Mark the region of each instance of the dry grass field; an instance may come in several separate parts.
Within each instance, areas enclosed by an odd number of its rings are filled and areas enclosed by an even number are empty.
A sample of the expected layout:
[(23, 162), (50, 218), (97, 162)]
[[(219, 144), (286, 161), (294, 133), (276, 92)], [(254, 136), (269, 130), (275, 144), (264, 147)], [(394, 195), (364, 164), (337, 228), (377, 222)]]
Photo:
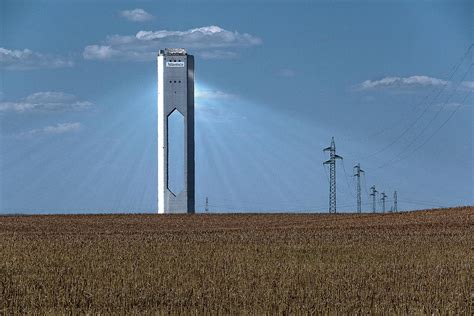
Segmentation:
[(0, 218), (0, 314), (26, 313), (43, 314), (88, 313), (97, 314), (196, 313), (293, 314), (297, 313), (364, 314), (472, 314), (473, 294), (474, 228), (474, 207), (392, 214), (334, 215), (283, 214), (263, 215), (195, 215), (191, 216), (121, 215), (5, 216)]

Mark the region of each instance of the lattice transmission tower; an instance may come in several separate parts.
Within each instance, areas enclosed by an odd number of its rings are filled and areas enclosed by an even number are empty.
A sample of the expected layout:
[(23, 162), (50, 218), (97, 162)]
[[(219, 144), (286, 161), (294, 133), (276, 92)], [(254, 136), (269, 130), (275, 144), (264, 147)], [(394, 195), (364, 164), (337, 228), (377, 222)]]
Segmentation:
[(359, 163), (355, 166), (354, 167), (354, 177), (357, 177), (357, 209), (358, 213), (361, 213), (362, 206), (361, 193), (361, 184), (360, 180), (361, 174), (362, 173), (366, 172), (360, 168), (360, 163)]
[(329, 151), (330, 155), (330, 159), (322, 163), (330, 166), (329, 201), (329, 213), (336, 213), (336, 159), (343, 159), (342, 157), (336, 154), (336, 148), (334, 138), (333, 136), (329, 147), (323, 149), (323, 151)]
[(382, 191), (381, 195), (382, 207), (382, 212), (385, 213), (385, 203), (387, 196), (384, 191), (383, 193)]
[(371, 195), (373, 200), (372, 207), (373, 213), (377, 212), (376, 211), (376, 193), (378, 193), (378, 191), (376, 189), (374, 184), (370, 189), (371, 190), (370, 197)]
[(398, 211), (397, 193), (397, 191), (394, 191), (393, 198), (393, 211), (396, 212)]

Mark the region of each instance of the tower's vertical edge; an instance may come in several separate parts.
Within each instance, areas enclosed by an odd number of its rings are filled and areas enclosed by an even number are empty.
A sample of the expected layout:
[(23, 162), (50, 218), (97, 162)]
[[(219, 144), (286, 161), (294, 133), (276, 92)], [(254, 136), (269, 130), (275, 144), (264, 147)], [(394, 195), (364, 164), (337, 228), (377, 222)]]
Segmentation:
[(158, 89), (157, 98), (157, 111), (158, 115), (157, 124), (157, 132), (158, 146), (157, 150), (158, 158), (158, 166), (157, 170), (158, 174), (158, 213), (161, 214), (165, 213), (165, 179), (166, 175), (165, 162), (165, 142), (166, 124), (164, 112), (164, 56), (160, 53), (157, 58), (157, 91)]
[(186, 138), (187, 153), (186, 157), (187, 169), (187, 200), (187, 213), (195, 213), (195, 139), (194, 135), (195, 131), (194, 124), (195, 120), (194, 115), (194, 57), (191, 55), (187, 55), (187, 105), (186, 128), (187, 137)]

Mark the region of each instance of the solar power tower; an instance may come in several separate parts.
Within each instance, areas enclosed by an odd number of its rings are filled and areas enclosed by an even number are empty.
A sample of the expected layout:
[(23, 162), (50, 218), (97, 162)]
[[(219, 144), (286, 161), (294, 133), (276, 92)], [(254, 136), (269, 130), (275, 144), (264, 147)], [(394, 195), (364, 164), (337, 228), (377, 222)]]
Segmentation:
[(158, 188), (158, 214), (175, 213), (195, 213), (195, 162), (194, 139), (194, 57), (187, 54), (185, 49), (178, 48), (159, 50), (157, 60), (158, 82)]

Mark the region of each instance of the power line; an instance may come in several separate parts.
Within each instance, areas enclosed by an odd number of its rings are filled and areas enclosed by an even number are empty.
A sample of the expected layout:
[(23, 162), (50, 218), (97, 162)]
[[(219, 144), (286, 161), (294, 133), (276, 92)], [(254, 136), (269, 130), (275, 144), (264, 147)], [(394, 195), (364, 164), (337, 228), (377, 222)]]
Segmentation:
[[(329, 186), (331, 183), (328, 173), (325, 167), (323, 167), (325, 173), (326, 179), (328, 183)], [(342, 195), (345, 195), (343, 191), (342, 193), (337, 186), (336, 188), (336, 192)]]
[[(408, 131), (412, 129), (415, 125), (426, 113), (433, 104), (435, 100), (439, 97), (456, 73), (468, 55), (472, 48), (473, 48), (474, 44), (471, 44), (464, 54), (459, 63), (455, 65), (451, 73), (448, 78), (445, 82), (441, 87), (436, 95), (433, 99), (416, 118), (403, 132), (390, 143), (386, 146), (379, 150), (363, 158), (369, 158), (384, 152), (395, 144), (402, 138), (405, 136)], [(423, 100), (427, 99), (429, 95), (427, 95)]]
[(351, 185), (349, 180), (349, 176), (347, 172), (345, 167), (344, 160), (341, 160), (344, 174), (345, 178), (345, 181), (348, 188), (349, 194), (354, 198), (356, 198), (352, 192), (353, 189)]
[[(355, 173), (352, 177), (357, 177), (357, 187), (356, 189), (357, 197), (353, 195), (352, 188), (342, 157), (337, 155), (333, 136), (331, 140), (331, 145), (322, 151), (330, 151), (330, 159), (322, 164), (329, 165), (330, 173), (329, 178), (325, 167), (324, 169), (329, 185), (329, 213), (336, 213), (336, 192), (341, 193), (336, 186), (336, 160), (341, 159), (344, 173), (349, 192), (352, 196), (357, 198), (357, 210), (360, 214), (362, 208), (362, 204), (370, 204), (362, 202), (361, 192), (362, 188), (360, 174), (364, 175), (364, 189), (367, 195), (372, 197), (372, 206), (373, 212), (376, 212), (377, 204), (376, 205), (378, 191), (375, 189), (375, 185), (371, 187), (371, 193), (368, 193), (366, 177), (364, 171), (360, 169), (359, 162), (354, 168)], [(452, 84), (452, 79), (459, 70), (469, 52), (471, 51), (474, 44), (471, 44), (463, 57), (458, 64), (455, 65), (448, 79), (442, 85), (418, 117), (390, 144), (381, 150), (369, 156), (372, 156), (384, 151), (400, 140), (423, 117), (434, 103), (442, 94), (446, 87)], [(471, 64), (447, 99), (434, 116), (417, 134), (403, 150), (398, 155), (399, 161), (408, 157), (410, 153), (402, 158), (402, 156), (426, 131), (436, 119), (457, 91), (463, 81), (469, 73), (473, 65)], [(413, 150), (412, 153), (418, 150), (426, 144), (455, 114), (470, 94), (471, 91), (464, 96), (463, 100), (455, 109), (447, 119), (420, 145)], [(397, 191), (394, 190), (392, 211), (398, 211), (398, 204)], [(381, 195), (382, 209), (384, 213), (386, 209), (387, 196), (384, 191)], [(417, 201), (402, 200), (411, 203), (425, 205), (438, 205), (436, 204)], [(206, 210), (208, 212), (209, 204), (206, 196)], [(423, 101), (427, 100), (430, 95), (427, 95)], [(344, 207), (353, 205), (345, 205)]]
[(366, 181), (365, 173), (361, 174), (363, 175), (363, 178), (364, 182), (363, 180), (364, 188), (365, 192), (368, 197), (369, 195), (369, 193), (367, 187), (367, 179)]
[[(248, 205), (240, 207), (236, 207), (232, 205), (228, 204), (218, 204), (209, 204), (210, 207), (214, 207), (221, 210), (234, 211), (250, 211), (254, 212), (261, 211), (261, 205)], [(267, 211), (290, 212), (298, 212), (307, 211), (316, 212), (320, 213), (320, 209), (324, 205), (318, 206), (314, 205), (311, 207), (302, 207), (295, 205), (287, 206), (281, 209), (267, 209)], [(408, 204), (412, 204), (425, 206), (430, 207), (437, 207), (441, 208), (446, 206), (440, 203), (427, 201), (416, 200), (407, 198), (408, 199), (402, 199), (401, 201)], [(398, 211), (398, 205), (396, 205), (400, 199), (399, 199), (394, 195), (393, 199), (386, 198), (385, 202), (392, 202), (394, 205), (393, 209)], [(357, 205), (349, 203), (347, 204), (339, 205), (339, 207), (346, 208), (352, 208)], [(373, 201), (371, 202), (363, 202), (362, 205), (368, 205), (372, 204), (372, 206), (377, 205)], [(197, 206), (202, 206), (205, 204), (201, 204)], [(378, 193), (377, 189), (374, 193)]]
[(473, 91), (471, 91), (467, 93), (463, 99), (452, 112), (449, 116), (426, 140), (406, 155), (398, 159), (394, 159), (378, 167), (378, 169), (381, 168), (397, 163), (406, 159), (410, 156), (416, 152), (429, 142), (444, 126), (448, 123), (465, 102), (467, 98), (472, 92)]
[(401, 199), (404, 201), (414, 202), (415, 203), (427, 205), (431, 205), (440, 206), (440, 207), (444, 204), (439, 202), (440, 201), (432, 200), (428, 201), (424, 200), (414, 199), (409, 197), (407, 198)]
[(471, 64), (468, 69), (465, 73), (462, 78), (458, 83), (453, 91), (449, 96), (442, 106), (440, 107), (436, 113), (428, 123), (424, 127), (418, 134), (413, 137), (411, 141), (398, 155), (402, 154), (405, 151), (416, 141), (418, 137), (420, 137), (435, 120), (444, 109), (450, 100), (464, 80), (471, 69), (473, 65), (474, 64)]

